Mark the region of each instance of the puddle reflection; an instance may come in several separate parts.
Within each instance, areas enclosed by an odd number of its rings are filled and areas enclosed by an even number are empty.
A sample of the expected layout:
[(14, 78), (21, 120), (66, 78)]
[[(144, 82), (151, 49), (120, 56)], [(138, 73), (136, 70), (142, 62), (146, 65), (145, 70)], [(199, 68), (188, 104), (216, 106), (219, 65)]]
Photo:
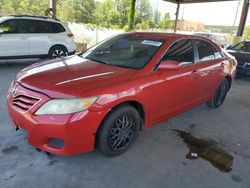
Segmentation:
[(191, 133), (179, 130), (173, 130), (178, 133), (178, 134), (188, 146), (189, 150), (188, 155), (187, 153), (186, 158), (193, 160), (195, 159), (202, 158), (208, 161), (215, 167), (221, 171), (224, 172), (230, 172), (232, 169), (233, 160), (233, 156), (231, 155), (226, 151), (218, 146), (217, 145), (213, 140), (207, 140), (194, 137)]

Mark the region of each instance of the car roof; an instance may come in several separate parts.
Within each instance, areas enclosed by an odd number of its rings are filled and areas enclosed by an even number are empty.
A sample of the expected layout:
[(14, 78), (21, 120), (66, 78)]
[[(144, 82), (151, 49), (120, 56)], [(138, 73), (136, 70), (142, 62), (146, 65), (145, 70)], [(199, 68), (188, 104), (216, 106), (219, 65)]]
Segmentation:
[(33, 19), (31, 20), (47, 21), (59, 23), (64, 23), (59, 20), (48, 17), (39, 16), (23, 15), (9, 15), (11, 16), (1, 17), (0, 18), (0, 22), (12, 19), (25, 19), (29, 20)]
[(212, 41), (207, 38), (208, 37), (194, 35), (192, 34), (187, 34), (175, 33), (159, 32), (136, 32), (138, 31), (134, 32), (127, 33), (125, 34), (131, 35), (135, 35), (149, 37), (160, 39), (167, 39), (171, 37), (182, 38), (196, 39), (200, 39), (208, 41)]

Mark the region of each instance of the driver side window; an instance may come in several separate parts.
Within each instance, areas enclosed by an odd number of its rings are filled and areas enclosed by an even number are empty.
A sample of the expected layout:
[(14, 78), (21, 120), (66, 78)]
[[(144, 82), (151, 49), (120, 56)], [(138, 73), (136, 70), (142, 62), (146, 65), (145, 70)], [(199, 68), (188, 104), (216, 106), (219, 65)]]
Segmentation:
[(177, 61), (181, 63), (183, 64), (181, 65), (185, 65), (194, 63), (194, 53), (192, 41), (189, 39), (182, 39), (173, 44), (166, 53), (163, 57), (162, 59), (163, 61), (168, 60), (172, 60)]

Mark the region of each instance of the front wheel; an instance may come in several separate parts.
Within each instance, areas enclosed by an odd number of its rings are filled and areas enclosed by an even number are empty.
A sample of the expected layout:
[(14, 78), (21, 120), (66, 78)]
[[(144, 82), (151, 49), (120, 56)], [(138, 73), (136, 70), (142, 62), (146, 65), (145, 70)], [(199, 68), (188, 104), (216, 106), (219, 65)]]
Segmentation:
[(216, 108), (220, 107), (223, 103), (225, 99), (229, 89), (229, 83), (227, 79), (224, 79), (223, 82), (222, 82), (217, 90), (215, 95), (212, 100), (207, 103), (207, 106), (211, 108)]
[(112, 112), (108, 116), (104, 121), (101, 126), (101, 128), (98, 134), (97, 141), (98, 146), (102, 153), (107, 156), (114, 156), (119, 155), (123, 153), (133, 144), (137, 137), (139, 132), (140, 124), (140, 116), (137, 110), (131, 106), (123, 106), (116, 109)]

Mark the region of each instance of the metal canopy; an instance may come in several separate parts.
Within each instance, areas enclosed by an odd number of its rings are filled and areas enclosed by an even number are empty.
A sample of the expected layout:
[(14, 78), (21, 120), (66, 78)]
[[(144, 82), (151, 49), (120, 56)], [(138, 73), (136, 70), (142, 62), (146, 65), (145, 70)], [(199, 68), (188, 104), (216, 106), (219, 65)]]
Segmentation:
[(166, 1), (178, 4), (178, 3), (183, 4), (198, 3), (203, 3), (214, 2), (229, 1), (236, 1), (234, 0), (163, 0)]
[[(180, 4), (184, 4), (199, 3), (217, 2), (233, 1), (237, 1), (235, 0), (163, 0), (166, 1), (177, 4), (176, 18), (175, 21), (174, 31), (176, 32), (177, 25), (179, 13), (179, 10)], [(249, 7), (249, 0), (243, 0), (243, 8), (242, 8), (240, 21), (238, 29), (237, 36), (242, 36), (245, 26), (248, 13)]]

